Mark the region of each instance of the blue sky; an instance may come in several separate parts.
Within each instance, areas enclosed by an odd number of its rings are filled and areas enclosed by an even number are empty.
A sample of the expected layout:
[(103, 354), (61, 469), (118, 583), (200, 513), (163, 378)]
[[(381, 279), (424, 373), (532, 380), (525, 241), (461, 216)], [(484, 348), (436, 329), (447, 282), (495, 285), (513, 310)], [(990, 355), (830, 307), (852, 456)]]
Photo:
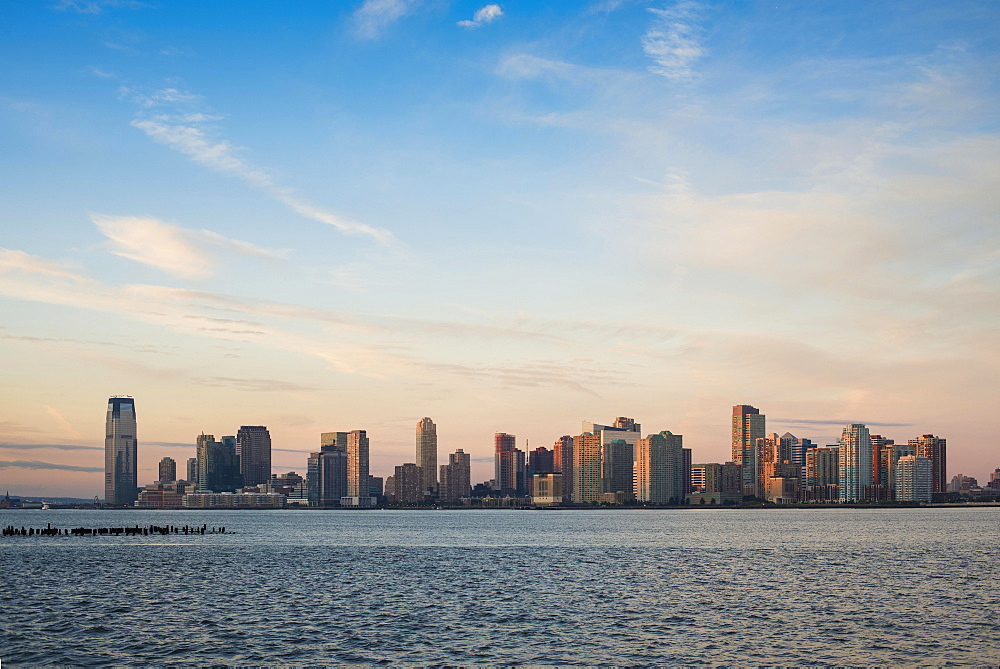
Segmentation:
[(99, 473), (23, 466), (101, 467), (100, 451), (51, 447), (101, 445), (104, 401), (111, 393), (135, 395), (140, 424), (142, 480), (152, 480), (161, 456), (188, 457), (197, 433), (233, 434), (240, 424), (268, 424), (281, 452), (276, 471), (301, 470), (321, 431), (368, 429), (376, 474), (413, 459), (413, 426), (424, 414), (436, 419), (443, 454), (462, 447), (478, 458), (474, 478), (489, 478), (493, 431), (507, 431), (535, 447), (579, 431), (579, 423), (632, 415), (648, 430), (681, 432), (699, 462), (727, 459), (730, 405), (750, 402), (768, 415), (768, 428), (832, 443), (844, 421), (867, 421), (898, 441), (931, 432), (949, 438), (949, 472), (985, 477), (996, 467), (997, 337), (1000, 186), (997, 86), (1000, 6), (991, 2), (602, 2), (502, 3), (389, 0), (317, 3), (52, 2), (6, 3), (0, 10), (0, 151), (0, 348), (6, 360), (0, 418), (2, 481), (11, 489), (100, 493)]

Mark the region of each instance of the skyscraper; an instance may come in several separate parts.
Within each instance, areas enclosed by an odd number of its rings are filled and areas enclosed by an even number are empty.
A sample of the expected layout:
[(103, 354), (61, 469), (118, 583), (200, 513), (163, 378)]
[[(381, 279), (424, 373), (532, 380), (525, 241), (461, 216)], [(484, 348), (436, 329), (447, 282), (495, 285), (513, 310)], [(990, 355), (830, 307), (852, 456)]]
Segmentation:
[(243, 487), (244, 480), (240, 470), (239, 458), (236, 451), (236, 438), (232, 436), (223, 436), (221, 442), (216, 441), (213, 435), (200, 434), (196, 440), (197, 467), (198, 473), (195, 482), (199, 490), (217, 492), (234, 492)]
[(163, 482), (171, 482), (177, 480), (176, 471), (176, 461), (169, 457), (163, 457), (158, 464), (158, 481)]
[(440, 467), (441, 474), (439, 496), (442, 501), (454, 501), (471, 495), (471, 457), (461, 449), (457, 449), (454, 453), (449, 456), (449, 463)]
[(760, 475), (757, 454), (757, 440), (765, 437), (765, 416), (759, 413), (758, 409), (749, 405), (734, 405), (732, 413), (732, 461), (742, 466), (744, 495), (756, 496), (758, 492), (757, 488)]
[(349, 433), (347, 443), (347, 497), (369, 497), (369, 442), (365, 430), (354, 430)]
[(599, 437), (601, 447), (598, 462), (601, 490), (601, 494), (608, 493), (623, 501), (634, 498), (634, 476), (635, 444), (641, 436), (641, 426), (630, 417), (616, 417), (613, 427), (585, 421), (581, 425), (584, 434), (593, 434)]
[(521, 496), (525, 494), (525, 463), (524, 452), (516, 448), (516, 440), (514, 435), (503, 433), (495, 433), (495, 478), (497, 490), (503, 495), (516, 496)]
[(437, 493), (437, 436), (435, 423), (428, 417), (423, 417), (416, 425), (416, 464), (421, 468), (423, 479), (423, 489), (433, 495)]
[(691, 476), (685, 469), (685, 457), (681, 435), (674, 435), (666, 430), (637, 441), (635, 453), (635, 496), (639, 501), (654, 504), (682, 504), (687, 494), (686, 482)]
[(137, 468), (136, 414), (133, 399), (129, 397), (111, 397), (108, 401), (106, 420), (105, 465), (105, 503), (118, 505), (133, 504), (138, 497)]
[(236, 436), (237, 442), (237, 454), (240, 459), (240, 471), (244, 478), (244, 485), (251, 486), (269, 482), (271, 475), (271, 441), (269, 433), (265, 426), (241, 426)]
[(601, 472), (602, 447), (600, 434), (586, 432), (578, 436), (573, 437), (572, 456), (573, 454), (572, 494), (571, 498), (574, 503), (589, 503), (598, 502), (602, 499), (603, 490)]
[(187, 463), (187, 482), (193, 484), (196, 488), (198, 481), (198, 461), (196, 456), (192, 458), (188, 458)]
[(947, 491), (946, 457), (946, 439), (929, 434), (925, 434), (920, 437), (908, 440), (908, 444), (914, 447), (914, 455), (926, 457), (931, 461), (931, 480), (933, 493), (943, 493)]
[(899, 458), (896, 464), (895, 473), (895, 498), (900, 501), (918, 501), (929, 502), (932, 498), (932, 462), (928, 457), (917, 455), (907, 455)]
[(858, 502), (867, 500), (865, 488), (872, 485), (871, 442), (869, 430), (864, 424), (848, 424), (843, 429), (839, 444), (838, 459), (839, 481), (839, 502)]
[(397, 503), (404, 504), (417, 504), (424, 501), (424, 493), (422, 486), (425, 479), (420, 467), (414, 463), (405, 463), (395, 467), (394, 480), (394, 498)]
[(568, 435), (560, 436), (554, 443), (553, 448), (553, 468), (555, 472), (562, 474), (562, 487), (564, 496), (568, 499), (572, 497), (573, 487), (573, 438)]

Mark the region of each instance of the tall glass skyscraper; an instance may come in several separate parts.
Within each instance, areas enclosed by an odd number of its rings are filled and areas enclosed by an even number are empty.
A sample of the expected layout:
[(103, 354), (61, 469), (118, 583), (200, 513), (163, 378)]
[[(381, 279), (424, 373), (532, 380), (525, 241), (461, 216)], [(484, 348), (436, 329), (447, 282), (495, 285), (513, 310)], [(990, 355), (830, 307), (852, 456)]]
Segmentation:
[(269, 433), (265, 426), (241, 426), (236, 436), (236, 452), (240, 459), (240, 471), (244, 480), (244, 485), (251, 486), (269, 482), (271, 477), (271, 441)]
[(134, 400), (130, 397), (111, 397), (108, 401), (106, 420), (105, 465), (105, 503), (118, 505), (133, 504), (138, 497), (137, 466), (136, 418)]

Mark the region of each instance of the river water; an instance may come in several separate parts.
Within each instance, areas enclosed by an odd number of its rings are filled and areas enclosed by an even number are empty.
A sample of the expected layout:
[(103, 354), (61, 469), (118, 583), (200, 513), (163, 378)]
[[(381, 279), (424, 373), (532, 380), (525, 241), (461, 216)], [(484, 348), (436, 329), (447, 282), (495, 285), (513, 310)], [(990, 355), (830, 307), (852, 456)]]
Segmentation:
[(0, 511), (0, 526), (104, 527), (132, 525), (225, 525), (229, 533), (200, 536), (0, 537), (0, 660), (5, 664), (143, 665), (500, 664), (563, 665), (598, 664), (887, 665), (1000, 664), (1000, 508), (972, 509), (871, 509), (620, 511)]

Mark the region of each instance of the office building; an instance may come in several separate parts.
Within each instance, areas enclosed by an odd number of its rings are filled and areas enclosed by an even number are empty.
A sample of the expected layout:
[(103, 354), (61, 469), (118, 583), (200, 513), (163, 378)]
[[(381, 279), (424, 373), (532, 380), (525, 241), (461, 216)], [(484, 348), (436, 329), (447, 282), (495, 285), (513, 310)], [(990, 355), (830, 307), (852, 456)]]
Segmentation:
[(137, 428), (134, 401), (132, 397), (111, 397), (108, 401), (106, 417), (105, 464), (105, 503), (116, 505), (132, 505), (138, 497), (137, 466)]
[(681, 435), (675, 435), (668, 431), (662, 431), (658, 434), (653, 434), (644, 439), (638, 439), (635, 448), (635, 497), (640, 502), (661, 505), (677, 505), (683, 503), (687, 495), (686, 486), (691, 477), (685, 466), (685, 457)]
[(172, 482), (177, 480), (176, 471), (176, 461), (169, 457), (163, 457), (158, 464), (158, 481), (166, 483), (167, 482)]
[(199, 491), (224, 492), (234, 492), (244, 487), (244, 480), (240, 470), (240, 466), (236, 448), (236, 439), (232, 436), (223, 436), (221, 442), (216, 441), (213, 435), (200, 434), (196, 440), (196, 448), (198, 473), (195, 482)]
[(347, 445), (347, 497), (369, 497), (369, 442), (365, 430), (353, 430), (348, 434)]
[(439, 498), (443, 501), (453, 502), (471, 495), (471, 457), (460, 448), (454, 453), (449, 456), (449, 463), (440, 467)]
[(197, 486), (198, 480), (198, 460), (196, 456), (192, 458), (188, 458), (186, 464), (187, 465), (186, 470), (187, 472), (186, 481)]
[(495, 490), (503, 496), (522, 496), (526, 494), (525, 475), (525, 463), (524, 452), (516, 448), (515, 436), (504, 433), (495, 433)]
[(327, 450), (311, 453), (307, 462), (307, 488), (310, 507), (314, 506), (327, 508), (340, 506), (340, 499), (347, 496), (348, 478), (348, 452), (338, 450), (333, 446), (325, 446)]
[(348, 447), (348, 432), (323, 432), (320, 436), (320, 441), (321, 451), (329, 451), (333, 450), (346, 452)]
[(734, 405), (732, 412), (732, 461), (741, 466), (743, 479), (743, 495), (757, 496), (757, 489), (760, 476), (757, 454), (757, 439), (765, 438), (765, 416), (754, 407), (749, 405)]
[(850, 424), (843, 428), (838, 451), (839, 495), (839, 501), (843, 503), (869, 501), (866, 492), (866, 488), (872, 485), (871, 443), (869, 429), (863, 424)]
[(617, 417), (611, 426), (598, 424), (585, 420), (582, 425), (583, 434), (592, 434), (599, 437), (600, 453), (598, 465), (601, 479), (601, 500), (620, 503), (634, 499), (634, 480), (635, 444), (641, 436), (641, 426), (630, 417)]
[(930, 502), (932, 498), (933, 472), (933, 464), (930, 458), (918, 455), (909, 455), (900, 457), (896, 464), (895, 473), (895, 493), (897, 501)]
[(920, 437), (908, 440), (908, 444), (914, 447), (914, 454), (928, 458), (931, 462), (932, 472), (931, 476), (933, 493), (944, 493), (947, 489), (946, 462), (946, 439), (929, 434), (925, 434)]
[(244, 485), (251, 486), (269, 482), (271, 475), (271, 441), (269, 433), (265, 426), (241, 426), (236, 436), (236, 447), (240, 462), (240, 471), (244, 478)]
[(424, 491), (432, 495), (437, 494), (437, 482), (436, 478), (438, 469), (437, 460), (438, 443), (435, 423), (429, 417), (424, 417), (416, 425), (416, 464), (420, 466), (424, 477), (423, 486)]
[(534, 475), (532, 487), (534, 491), (532, 495), (532, 503), (538, 506), (554, 506), (563, 503), (563, 475), (558, 473), (540, 473)]

